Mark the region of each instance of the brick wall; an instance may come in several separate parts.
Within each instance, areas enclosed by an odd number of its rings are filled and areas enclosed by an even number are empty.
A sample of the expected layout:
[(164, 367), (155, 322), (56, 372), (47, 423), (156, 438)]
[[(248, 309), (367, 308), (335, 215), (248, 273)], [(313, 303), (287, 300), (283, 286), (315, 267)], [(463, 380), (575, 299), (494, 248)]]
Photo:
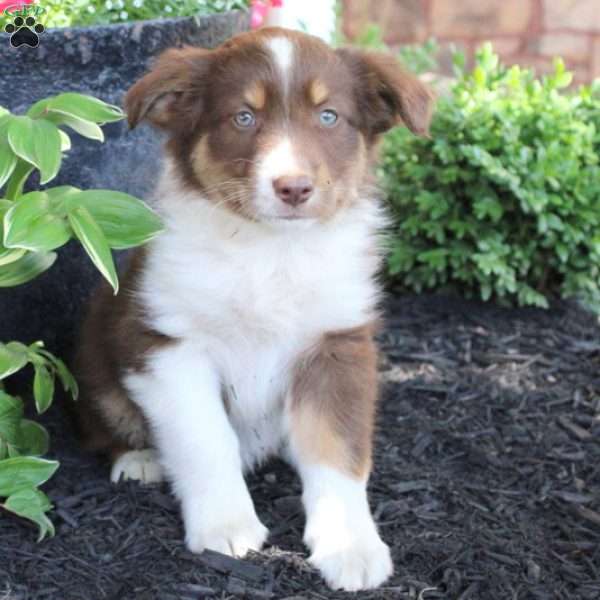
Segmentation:
[[(351, 40), (361, 33), (368, 23), (378, 23), (383, 30), (385, 39), (390, 45), (422, 42), (432, 36), (445, 47), (451, 42), (462, 48), (470, 55), (478, 45), (487, 40), (492, 41), (496, 50), (507, 64), (518, 63), (534, 66), (539, 73), (551, 69), (552, 57), (561, 55), (570, 69), (575, 72), (577, 82), (586, 82), (600, 75), (600, 0), (344, 0), (344, 31)], [(448, 50), (440, 57), (443, 67), (448, 68)]]

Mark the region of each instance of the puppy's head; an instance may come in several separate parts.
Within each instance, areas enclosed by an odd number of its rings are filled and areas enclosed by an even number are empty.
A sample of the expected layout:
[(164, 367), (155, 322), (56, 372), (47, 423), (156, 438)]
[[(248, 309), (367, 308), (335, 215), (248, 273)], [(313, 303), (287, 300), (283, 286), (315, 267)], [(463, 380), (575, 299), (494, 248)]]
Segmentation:
[(316, 38), (288, 30), (273, 28), (239, 35), (214, 50), (191, 48), (169, 50), (160, 57), (154, 69), (134, 85), (127, 94), (125, 103), (131, 127), (146, 119), (169, 134), (168, 148), (186, 185), (198, 189), (205, 197), (249, 219), (277, 223), (292, 220), (326, 220), (345, 207), (361, 200), (361, 188), (367, 181), (373, 148), (380, 134), (398, 124), (403, 124), (416, 134), (427, 134), (432, 96), (417, 79), (403, 71), (394, 59), (385, 55), (348, 50), (333, 50)]

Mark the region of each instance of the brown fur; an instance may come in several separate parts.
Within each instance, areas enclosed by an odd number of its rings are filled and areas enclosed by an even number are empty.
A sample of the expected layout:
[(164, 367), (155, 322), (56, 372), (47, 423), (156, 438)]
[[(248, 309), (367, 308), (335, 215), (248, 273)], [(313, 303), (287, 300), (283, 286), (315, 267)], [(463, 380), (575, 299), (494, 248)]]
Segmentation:
[(139, 409), (128, 397), (120, 382), (122, 374), (127, 371), (143, 369), (147, 353), (170, 342), (169, 338), (151, 331), (142, 321), (143, 312), (135, 299), (135, 288), (144, 260), (144, 250), (138, 250), (133, 257), (129, 268), (123, 279), (122, 289), (117, 297), (113, 297), (112, 290), (105, 283), (97, 290), (84, 323), (74, 369), (82, 391), (77, 407), (78, 419), (85, 446), (90, 450), (118, 454), (127, 449), (142, 449), (151, 445), (150, 433), (144, 417)]
[(301, 454), (309, 460), (330, 465), (361, 478), (369, 472), (371, 464), (371, 444), (374, 415), (377, 397), (377, 353), (373, 338), (373, 325), (342, 331), (325, 334), (318, 346), (309, 352), (296, 367), (292, 391), (292, 437)]

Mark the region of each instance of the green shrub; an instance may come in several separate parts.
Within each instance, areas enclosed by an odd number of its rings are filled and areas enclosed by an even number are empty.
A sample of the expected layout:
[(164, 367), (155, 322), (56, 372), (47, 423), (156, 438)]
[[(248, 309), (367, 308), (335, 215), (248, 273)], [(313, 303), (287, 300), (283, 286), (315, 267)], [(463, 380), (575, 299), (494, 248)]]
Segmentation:
[(457, 81), (449, 96), (439, 98), (429, 139), (417, 138), (401, 128), (390, 133), (384, 142), (382, 174), (394, 216), (394, 228), (390, 240), (389, 273), (394, 281), (411, 290), (454, 288), (465, 295), (546, 307), (551, 296), (577, 297), (600, 310), (600, 100), (597, 87), (583, 86), (577, 91), (566, 90), (572, 79), (559, 58), (555, 62), (555, 73), (537, 80), (531, 71), (517, 66), (504, 68), (488, 43), (477, 54), (472, 72), (463, 71), (464, 57), (456, 56)]
[(43, 4), (46, 10), (42, 23), (50, 27), (86, 26), (153, 19), (192, 16), (248, 8), (248, 0), (46, 0)]
[[(36, 102), (25, 115), (15, 116), (0, 106), (0, 289), (26, 283), (51, 267), (56, 258), (55, 250), (74, 238), (80, 242), (94, 264), (117, 292), (118, 282), (111, 251), (139, 245), (155, 236), (162, 228), (159, 217), (142, 202), (126, 194), (107, 190), (80, 190), (71, 186), (61, 186), (23, 193), (24, 185), (34, 170), (38, 170), (41, 184), (47, 184), (58, 175), (64, 153), (70, 149), (70, 138), (63, 128), (68, 127), (82, 136), (99, 141), (103, 140), (102, 124), (122, 119), (124, 115), (120, 109), (90, 97), (74, 93), (66, 93)], [(78, 392), (77, 384), (63, 362), (45, 350), (42, 341), (27, 345), (15, 341), (0, 344), (0, 490), (1, 508), (37, 523), (41, 538), (55, 531), (46, 513), (51, 507), (49, 499), (37, 488), (50, 478), (58, 466), (58, 462), (40, 458), (48, 451), (48, 436), (43, 426), (24, 418), (23, 400), (6, 392), (3, 380), (29, 365), (34, 368), (33, 396), (37, 413), (41, 414), (49, 408), (54, 397), (55, 379), (59, 379), (65, 391), (76, 400)]]

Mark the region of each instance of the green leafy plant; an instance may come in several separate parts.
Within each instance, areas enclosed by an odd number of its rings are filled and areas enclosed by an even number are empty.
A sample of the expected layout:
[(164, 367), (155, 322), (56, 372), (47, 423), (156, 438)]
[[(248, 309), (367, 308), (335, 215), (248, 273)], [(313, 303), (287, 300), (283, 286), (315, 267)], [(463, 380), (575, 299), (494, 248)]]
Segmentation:
[(464, 294), (545, 307), (553, 295), (576, 296), (600, 310), (600, 172), (598, 154), (600, 147), (600, 98), (595, 87), (585, 86), (576, 91), (567, 90), (573, 78), (559, 58), (555, 61), (553, 74), (537, 79), (532, 71), (516, 66), (504, 68), (489, 43), (478, 50), (473, 71), (465, 72), (463, 55), (455, 55), (456, 82), (449, 96), (439, 99), (429, 139), (417, 138), (400, 128), (385, 139), (381, 174), (395, 218), (388, 269), (393, 280), (405, 288), (416, 290), (453, 287)]
[(405, 45), (400, 48), (399, 53), (399, 57), (402, 62), (408, 69), (417, 74), (437, 71), (439, 67), (437, 57), (440, 50), (440, 46), (435, 39), (431, 38), (422, 44)]
[(244, 10), (248, 8), (248, 0), (89, 0), (48, 0), (43, 3), (46, 10), (43, 22), (50, 27), (86, 26), (152, 19), (179, 17), (218, 13), (233, 10)]
[[(47, 184), (58, 175), (64, 154), (72, 147), (66, 128), (92, 140), (103, 141), (101, 125), (122, 119), (124, 115), (120, 109), (88, 96), (72, 93), (65, 93), (34, 103), (25, 115), (14, 115), (0, 106), (0, 289), (28, 282), (51, 267), (58, 256), (53, 252), (73, 238), (79, 241), (94, 264), (117, 293), (118, 281), (111, 250), (128, 248), (142, 244), (159, 233), (163, 227), (157, 215), (141, 201), (126, 194), (109, 190), (82, 190), (66, 185), (24, 192), (24, 187), (30, 175), (37, 169), (41, 184)], [(52, 403), (57, 377), (66, 392), (76, 399), (78, 394), (77, 383), (63, 362), (45, 349), (42, 341), (28, 345), (13, 341), (0, 344), (0, 492), (0, 508), (33, 521), (39, 526), (40, 539), (55, 532), (47, 514), (52, 504), (38, 487), (49, 479), (58, 467), (58, 462), (41, 458), (48, 450), (48, 434), (42, 426), (24, 417), (23, 400), (8, 393), (4, 385), (5, 379), (30, 365), (34, 373), (32, 390), (37, 414), (45, 412)]]

